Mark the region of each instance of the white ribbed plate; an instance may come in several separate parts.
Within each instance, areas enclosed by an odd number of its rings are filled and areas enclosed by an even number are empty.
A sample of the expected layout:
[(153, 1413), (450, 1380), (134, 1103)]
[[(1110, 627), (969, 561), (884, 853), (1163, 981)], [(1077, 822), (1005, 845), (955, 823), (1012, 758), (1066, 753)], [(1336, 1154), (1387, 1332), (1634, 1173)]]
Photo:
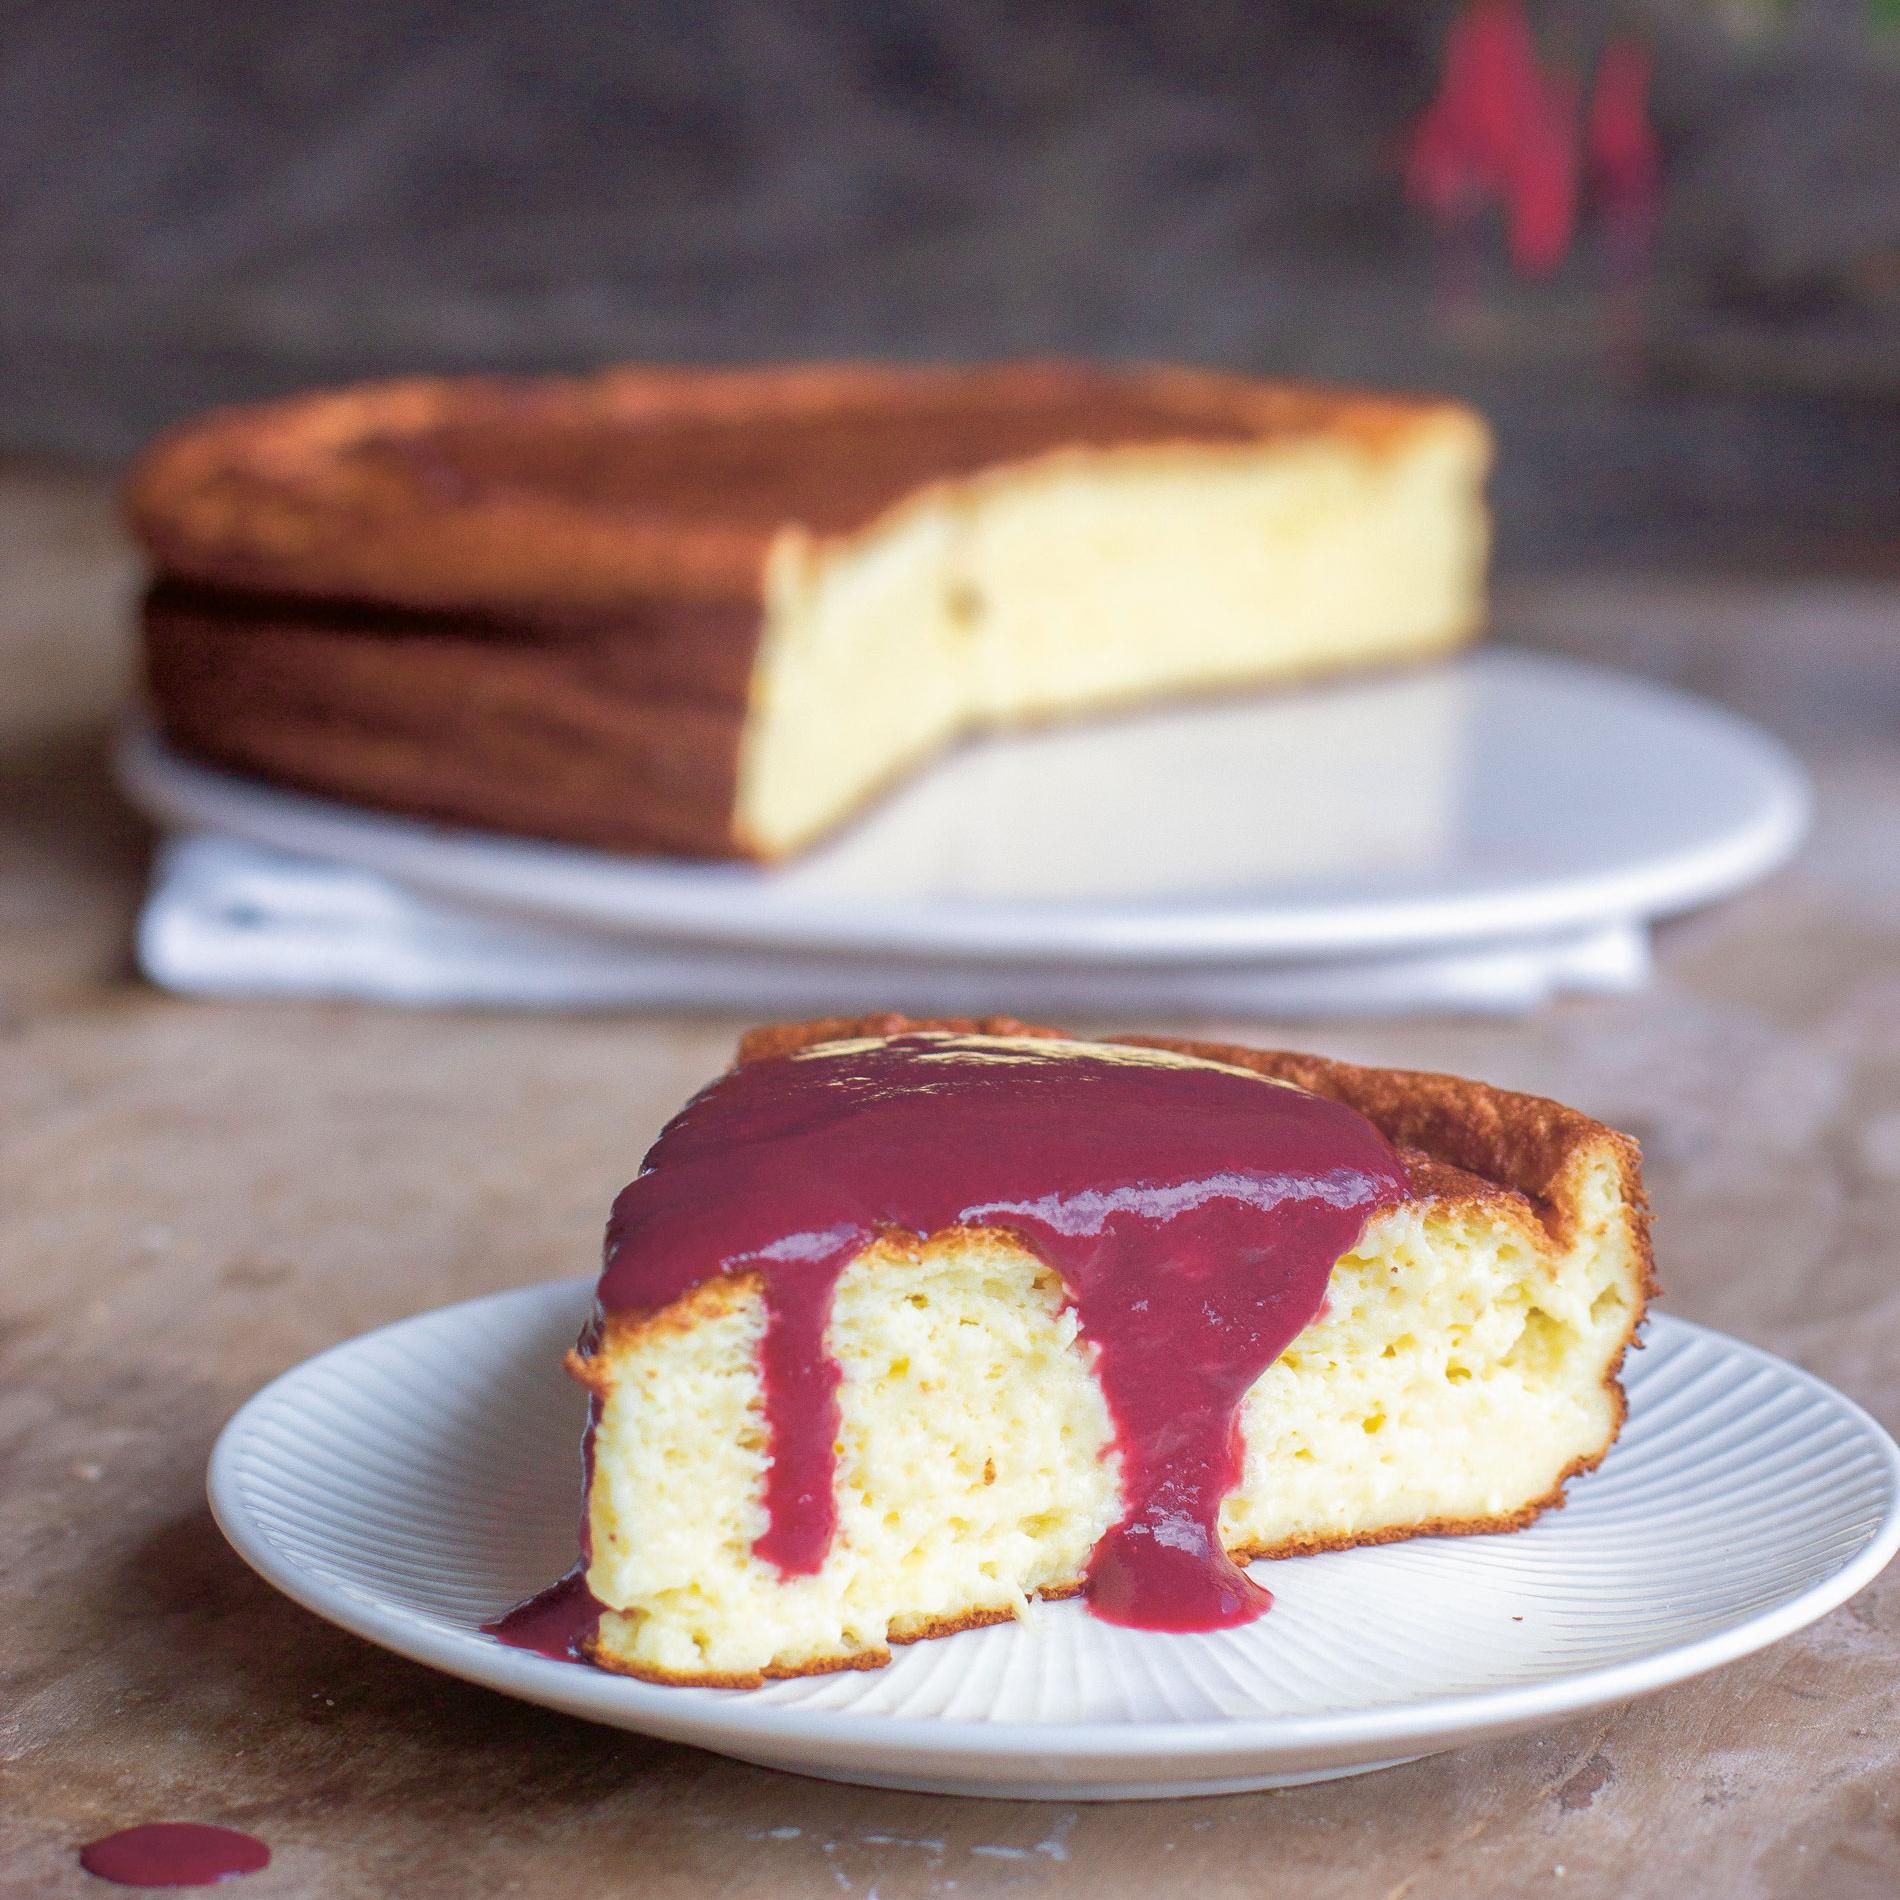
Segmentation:
[(1601, 1471), (1572, 1485), (1570, 1506), (1518, 1535), (1420, 1541), (1260, 1565), (1278, 1599), (1271, 1615), (1240, 1631), (1193, 1637), (1128, 1632), (1093, 1620), (1077, 1602), (1041, 1605), (1033, 1620), (905, 1648), (887, 1670), (801, 1679), (743, 1693), (650, 1685), (500, 1647), (476, 1626), (565, 1570), (574, 1552), (583, 1397), (558, 1370), (590, 1302), (591, 1283), (563, 1281), (424, 1313), (323, 1353), (258, 1393), (225, 1428), (210, 1464), (210, 1500), (226, 1536), (259, 1573), (317, 1614), (399, 1653), (532, 1702), (779, 1768), (878, 1785), (972, 1794), (1081, 1799), (1238, 1791), (1362, 1771), (1628, 1699), (1750, 1653), (1816, 1619), (1872, 1580), (1900, 1545), (1900, 1449), (1863, 1410), (1806, 1372), (1724, 1336), (1663, 1316), (1629, 1364), (1630, 1421)]

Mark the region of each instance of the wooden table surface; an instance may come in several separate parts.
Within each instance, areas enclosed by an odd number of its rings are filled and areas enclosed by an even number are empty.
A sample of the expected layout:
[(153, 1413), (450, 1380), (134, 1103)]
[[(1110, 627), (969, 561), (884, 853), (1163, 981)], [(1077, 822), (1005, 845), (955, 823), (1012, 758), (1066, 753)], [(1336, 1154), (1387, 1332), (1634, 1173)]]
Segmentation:
[[(738, 1025), (723, 1019), (412, 1014), (344, 1005), (194, 1003), (153, 993), (128, 974), (127, 943), (149, 841), (106, 782), (103, 743), (125, 668), (130, 566), (99, 483), (0, 474), (0, 1793), (0, 1894), (104, 1893), (76, 1868), (78, 1843), (147, 1818), (222, 1820), (263, 1835), (276, 1856), (250, 1895), (881, 1896), (1278, 1896), (1893, 1895), (1900, 1883), (1900, 1573), (1767, 1654), (1616, 1712), (1361, 1779), (1255, 1796), (1099, 1807), (957, 1801), (828, 1786), (581, 1724), (443, 1678), (338, 1633), (257, 1582), (222, 1544), (203, 1505), (202, 1466), (220, 1422), (259, 1383), (316, 1350), (399, 1314), (591, 1265), (605, 1208), (667, 1111), (723, 1061)], [(1789, 1354), (1900, 1425), (1900, 585), (1874, 578), (1575, 579), (1505, 589), (1499, 632), (1688, 683), (1754, 715), (1802, 749), (1821, 789), (1818, 832), (1798, 867), (1742, 899), (1665, 932), (1656, 986), (1635, 1000), (1567, 1004), (1524, 1023), (1196, 1024), (1368, 1060), (1450, 1068), (1565, 1098), (1639, 1135), (1647, 1148), (1668, 1306)]]

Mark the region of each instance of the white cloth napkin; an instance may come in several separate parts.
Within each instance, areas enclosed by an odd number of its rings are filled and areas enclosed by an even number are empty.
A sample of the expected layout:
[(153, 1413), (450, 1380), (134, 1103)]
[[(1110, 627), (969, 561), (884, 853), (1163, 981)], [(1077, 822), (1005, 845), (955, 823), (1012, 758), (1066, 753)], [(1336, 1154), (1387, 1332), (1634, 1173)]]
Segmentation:
[(1295, 1017), (1437, 1011), (1504, 1015), (1529, 1010), (1561, 994), (1623, 994), (1642, 987), (1650, 968), (1648, 930), (1627, 920), (1554, 936), (1419, 953), (1241, 966), (1006, 963), (770, 951), (627, 936), (444, 903), (376, 874), (208, 833), (186, 833), (163, 846), (139, 926), (138, 957), (145, 974), (162, 987), (195, 994), (356, 998), (409, 1005), (477, 1005), (543, 1008), (730, 1008), (766, 1012), (854, 1013), (891, 1008), (920, 1013), (1031, 1014), (1059, 1009)]

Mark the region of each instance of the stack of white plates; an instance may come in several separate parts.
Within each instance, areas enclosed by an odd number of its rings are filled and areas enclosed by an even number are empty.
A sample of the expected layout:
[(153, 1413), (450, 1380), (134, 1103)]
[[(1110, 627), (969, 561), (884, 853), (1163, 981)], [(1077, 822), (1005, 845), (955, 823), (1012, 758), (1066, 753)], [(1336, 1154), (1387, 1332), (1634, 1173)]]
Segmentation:
[(995, 737), (941, 760), (827, 846), (781, 869), (626, 857), (413, 822), (317, 800), (196, 766), (135, 731), (122, 751), (123, 780), (141, 806), (190, 841), (165, 861), (140, 940), (149, 973), (178, 989), (359, 994), (409, 1001), (924, 1009), (1189, 1008), (1292, 1014), (1417, 1007), (1522, 1008), (1565, 989), (1626, 990), (1644, 978), (1649, 922), (1732, 892), (1783, 862), (1801, 838), (1809, 802), (1801, 770), (1777, 742), (1735, 716), (1671, 690), (1570, 662), (1495, 647), (1442, 667)]

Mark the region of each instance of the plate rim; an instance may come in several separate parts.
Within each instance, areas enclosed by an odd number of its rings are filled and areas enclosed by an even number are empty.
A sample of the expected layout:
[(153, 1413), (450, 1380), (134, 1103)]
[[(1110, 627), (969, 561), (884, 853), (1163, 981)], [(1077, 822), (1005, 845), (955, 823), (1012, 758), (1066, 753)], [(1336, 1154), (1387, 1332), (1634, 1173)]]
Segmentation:
[(266, 1582), (308, 1611), (366, 1641), (465, 1681), (589, 1720), (735, 1754), (788, 1743), (816, 1750), (813, 1765), (872, 1748), (888, 1766), (1045, 1769), (1051, 1761), (1098, 1770), (1135, 1768), (1152, 1777), (1180, 1781), (1241, 1760), (1263, 1770), (1289, 1761), (1372, 1759), (1440, 1749), (1562, 1719), (1673, 1686), (1756, 1652), (1817, 1621), (1872, 1582), (1900, 1550), (1900, 1445), (1859, 1403), (1804, 1367), (1712, 1327), (1667, 1313), (1652, 1314), (1648, 1328), (1700, 1337), (1821, 1397), (1853, 1426), (1884, 1467), (1886, 1500), (1876, 1529), (1844, 1563), (1786, 1600), (1716, 1631), (1643, 1657), (1518, 1685), (1422, 1698), (1372, 1709), (1318, 1711), (1174, 1723), (1035, 1722), (875, 1714), (753, 1702), (753, 1692), (656, 1685), (502, 1647), (308, 1572), (281, 1551), (251, 1516), (237, 1473), (249, 1428), (286, 1385), (405, 1329), (448, 1324), (474, 1308), (586, 1301), (595, 1280), (584, 1275), (502, 1290), (406, 1316), (325, 1348), (279, 1374), (243, 1403), (220, 1431), (207, 1468), (207, 1494), (217, 1526), (239, 1557)]
[[(1760, 809), (1717, 839), (1631, 869), (1555, 874), (1526, 884), (1501, 877), (1484, 890), (1380, 900), (1249, 903), (1246, 899), (910, 900), (877, 905), (861, 898), (736, 906), (729, 887), (755, 867), (633, 857), (389, 814), (250, 778), (175, 754), (142, 717), (127, 721), (115, 752), (119, 783), (135, 804), (160, 823), (194, 825), (389, 876), (445, 901), (666, 942), (1014, 965), (1085, 962), (1119, 966), (1165, 963), (1199, 967), (1418, 950), (1537, 937), (1622, 920), (1670, 916), (1729, 895), (1777, 869), (1791, 857), (1808, 830), (1813, 798), (1807, 774), (1784, 742), (1738, 713), (1669, 684), (1567, 657), (1497, 644), (1445, 664), (1640, 699), (1751, 757), (1765, 784)], [(598, 879), (606, 867), (646, 882), (611, 902), (558, 896), (571, 878)]]

